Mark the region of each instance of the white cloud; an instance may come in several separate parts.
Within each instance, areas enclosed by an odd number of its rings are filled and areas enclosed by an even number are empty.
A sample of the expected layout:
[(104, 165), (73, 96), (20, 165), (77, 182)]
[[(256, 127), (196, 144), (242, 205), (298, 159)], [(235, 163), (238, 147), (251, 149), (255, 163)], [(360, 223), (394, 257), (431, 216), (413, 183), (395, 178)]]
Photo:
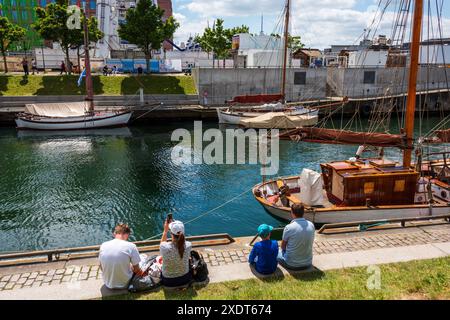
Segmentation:
[[(378, 26), (380, 12), (377, 8), (378, 0), (369, 2), (364, 10), (360, 9), (361, 3), (355, 0), (292, 0), (291, 28), (293, 33), (301, 35), (305, 44), (311, 47), (324, 48), (334, 44), (350, 44), (358, 42), (365, 28), (370, 27), (377, 11), (378, 17), (372, 28), (371, 38), (379, 34), (390, 36), (395, 15), (393, 6), (388, 8), (381, 22)], [(216, 18), (223, 18), (227, 21), (232, 20), (236, 25), (249, 23), (249, 17), (258, 17), (262, 12), (265, 17), (266, 32), (272, 32), (278, 21), (275, 21), (283, 9), (284, 0), (183, 0), (178, 6), (175, 18), (182, 24), (175, 36), (176, 41), (185, 41), (189, 36), (202, 32), (207, 25), (208, 19), (211, 23)], [(446, 18), (443, 22), (443, 36), (450, 36), (450, 19)], [(251, 29), (259, 30), (259, 26), (250, 25)]]

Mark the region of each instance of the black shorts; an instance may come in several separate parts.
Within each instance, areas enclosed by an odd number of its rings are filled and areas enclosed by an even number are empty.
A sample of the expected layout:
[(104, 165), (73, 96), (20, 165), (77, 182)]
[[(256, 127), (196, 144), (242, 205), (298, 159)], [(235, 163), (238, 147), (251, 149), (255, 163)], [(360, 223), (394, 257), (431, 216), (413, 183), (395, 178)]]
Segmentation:
[(191, 282), (193, 278), (192, 277), (192, 273), (190, 270), (188, 273), (182, 276), (174, 278), (167, 278), (163, 276), (162, 277), (162, 285), (166, 286), (167, 287), (178, 287), (183, 286)]

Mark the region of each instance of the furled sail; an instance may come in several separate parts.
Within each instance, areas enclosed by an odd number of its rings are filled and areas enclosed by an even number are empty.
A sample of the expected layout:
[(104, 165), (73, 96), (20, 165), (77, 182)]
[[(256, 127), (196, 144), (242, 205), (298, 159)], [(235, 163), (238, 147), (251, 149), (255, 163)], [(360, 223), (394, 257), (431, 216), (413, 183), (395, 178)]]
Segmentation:
[(290, 139), (295, 141), (316, 142), (320, 143), (341, 144), (364, 145), (368, 145), (382, 147), (404, 147), (404, 139), (402, 135), (389, 134), (383, 133), (376, 133), (356, 132), (344, 130), (340, 130), (323, 128), (312, 127), (310, 128), (297, 128), (280, 134), (280, 139)]

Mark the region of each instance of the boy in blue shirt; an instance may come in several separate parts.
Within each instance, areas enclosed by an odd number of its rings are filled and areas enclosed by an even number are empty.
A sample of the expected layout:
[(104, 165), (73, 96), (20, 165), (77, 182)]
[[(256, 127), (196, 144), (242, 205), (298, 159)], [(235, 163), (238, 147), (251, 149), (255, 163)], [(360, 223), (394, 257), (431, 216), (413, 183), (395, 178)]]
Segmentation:
[(278, 244), (276, 240), (270, 240), (270, 236), (273, 229), (273, 227), (266, 224), (263, 224), (258, 227), (258, 234), (261, 238), (263, 240), (255, 244), (249, 256), (249, 263), (254, 266), (257, 272), (265, 275), (274, 273), (276, 271), (278, 262), (277, 260), (278, 252)]

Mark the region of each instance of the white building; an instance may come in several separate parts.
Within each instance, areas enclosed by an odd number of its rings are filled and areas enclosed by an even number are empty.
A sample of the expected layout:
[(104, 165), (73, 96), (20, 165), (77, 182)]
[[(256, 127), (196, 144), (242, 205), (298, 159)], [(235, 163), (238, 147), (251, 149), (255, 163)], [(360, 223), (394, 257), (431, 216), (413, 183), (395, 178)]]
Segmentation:
[(348, 53), (348, 68), (363, 67), (385, 67), (387, 62), (388, 54), (388, 50), (375, 50), (368, 49), (364, 50), (354, 51)]
[[(104, 33), (104, 38), (99, 41), (97, 45), (96, 55), (94, 56), (101, 58), (111, 58), (111, 50), (121, 50), (134, 49), (137, 47), (121, 39), (118, 34), (119, 24), (125, 22), (127, 10), (135, 7), (138, 0), (97, 0), (97, 17), (99, 25), (99, 29)], [(153, 4), (157, 5), (157, 0), (153, 0)]]
[[(259, 35), (243, 34), (234, 35), (233, 40), (232, 48), (234, 55), (234, 59), (235, 67), (242, 68), (271, 67), (281, 67), (283, 63), (284, 46), (282, 38), (261, 34)], [(287, 55), (290, 56), (290, 49)]]

